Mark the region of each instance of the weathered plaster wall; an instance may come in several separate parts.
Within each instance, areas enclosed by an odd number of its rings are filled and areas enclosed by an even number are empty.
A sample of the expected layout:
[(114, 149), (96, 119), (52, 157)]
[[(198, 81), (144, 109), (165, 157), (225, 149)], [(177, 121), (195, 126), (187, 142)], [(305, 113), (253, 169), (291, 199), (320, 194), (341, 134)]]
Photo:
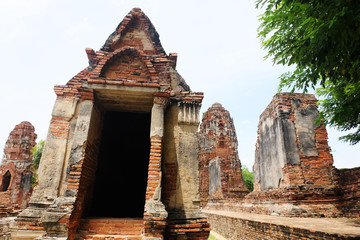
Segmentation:
[(163, 141), (164, 145), (162, 168), (163, 173), (162, 180), (162, 199), (169, 214), (168, 226), (166, 227), (165, 239), (207, 239), (209, 229), (209, 225), (200, 210), (198, 159), (198, 141), (197, 128), (199, 121), (198, 117), (200, 106), (192, 103), (186, 104), (181, 104), (174, 102), (170, 104), (165, 113), (165, 128)]
[(68, 138), (70, 132), (74, 133), (75, 123), (78, 116), (78, 99), (74, 98), (68, 98), (58, 97), (53, 108), (52, 117), (43, 152), (38, 172), (39, 172), (38, 181), (39, 183), (31, 198), (31, 203), (46, 204), (50, 203), (59, 196), (59, 191), (63, 192), (65, 187), (61, 187), (62, 179), (64, 179), (64, 170), (68, 161), (72, 142), (72, 139)]
[(309, 94), (307, 95), (282, 93), (274, 96), (275, 97), (260, 117), (254, 167), (254, 184), (257, 191), (304, 185), (312, 185), (331, 186), (335, 184), (333, 161), (329, 146), (327, 144), (327, 137), (326, 130), (323, 125), (316, 125), (315, 121), (318, 115), (315, 96)]
[(264, 190), (276, 188), (281, 188), (281, 181), (284, 177), (282, 168), (287, 164), (298, 165), (300, 164), (299, 152), (296, 143), (296, 138), (294, 125), (287, 119), (281, 118), (282, 117), (276, 118), (266, 117), (259, 125), (259, 135), (257, 145), (256, 143), (257, 149), (255, 155), (254, 174), (255, 190), (258, 190), (259, 185), (256, 183), (260, 183), (260, 189)]
[[(200, 210), (198, 164), (198, 150), (197, 129), (198, 123), (196, 113), (197, 115), (200, 107), (180, 105), (173, 103), (168, 109), (165, 116), (164, 150), (163, 167), (163, 200), (169, 213), (169, 218), (173, 218), (177, 219), (181, 216), (186, 216), (189, 218), (194, 218), (198, 215)], [(196, 108), (193, 115), (187, 116), (182, 115), (182, 108)]]
[(210, 163), (208, 168), (209, 174), (209, 187), (208, 192), (209, 190), (209, 195), (216, 195), (216, 193), (221, 194), (221, 182), (220, 171), (221, 171), (218, 159), (215, 159), (211, 162)]

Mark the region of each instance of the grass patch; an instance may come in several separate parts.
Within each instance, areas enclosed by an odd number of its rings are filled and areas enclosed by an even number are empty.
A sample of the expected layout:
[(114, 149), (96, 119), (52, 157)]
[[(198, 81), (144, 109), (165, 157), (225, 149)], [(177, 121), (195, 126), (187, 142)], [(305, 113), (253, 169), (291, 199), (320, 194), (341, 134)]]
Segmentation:
[(210, 233), (209, 238), (208, 236), (208, 240), (217, 240), (217, 238)]

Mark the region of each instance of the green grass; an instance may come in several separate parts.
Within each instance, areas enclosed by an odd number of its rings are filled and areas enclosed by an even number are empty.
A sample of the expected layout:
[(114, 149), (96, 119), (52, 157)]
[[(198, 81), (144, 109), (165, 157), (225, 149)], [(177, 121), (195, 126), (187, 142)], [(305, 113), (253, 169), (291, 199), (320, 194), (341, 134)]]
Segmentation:
[(217, 238), (215, 237), (210, 233), (208, 240), (217, 240)]

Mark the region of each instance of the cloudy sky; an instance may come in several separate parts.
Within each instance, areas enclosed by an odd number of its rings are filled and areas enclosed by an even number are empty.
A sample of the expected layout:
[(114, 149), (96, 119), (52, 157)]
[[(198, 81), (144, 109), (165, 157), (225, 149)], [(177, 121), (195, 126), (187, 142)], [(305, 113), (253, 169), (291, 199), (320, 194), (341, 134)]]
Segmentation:
[[(197, 1), (189, 0), (176, 1), (166, 0), (105, 0), (99, 1), (83, 0), (0, 0), (0, 44), (1, 50), (0, 67), (1, 71), (0, 78), (1, 85), (0, 104), (0, 149), (4, 147), (7, 137), (14, 126), (24, 120), (30, 121), (35, 127), (39, 139), (45, 139), (55, 98), (53, 88), (54, 84), (64, 84), (76, 74), (88, 65), (85, 48), (89, 47), (98, 50), (128, 12), (134, 7), (140, 7), (150, 19), (158, 32), (163, 46), (167, 53), (178, 52), (177, 69), (194, 91), (205, 92), (202, 113), (215, 102), (219, 102), (229, 111), (235, 122), (239, 144), (239, 155), (242, 163), (251, 168), (254, 161), (254, 154), (259, 116), (269, 103), (277, 90), (278, 78), (288, 68), (279, 66), (273, 66), (271, 60), (263, 60), (266, 53), (261, 47), (257, 34), (259, 10), (255, 10), (255, 0), (201, 0)], [(339, 168), (360, 166), (360, 146), (350, 146), (337, 140), (341, 133), (329, 128), (329, 143), (333, 151), (335, 166)]]

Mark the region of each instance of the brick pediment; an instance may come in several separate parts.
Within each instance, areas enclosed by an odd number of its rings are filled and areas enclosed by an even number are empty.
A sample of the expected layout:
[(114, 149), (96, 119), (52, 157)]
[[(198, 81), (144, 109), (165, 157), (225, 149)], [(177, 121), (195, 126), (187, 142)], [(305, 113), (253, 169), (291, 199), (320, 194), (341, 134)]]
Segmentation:
[(127, 52), (122, 52), (115, 57), (108, 61), (106, 65), (103, 67), (102, 72), (100, 76), (105, 78), (116, 79), (129, 79), (137, 81), (149, 81), (150, 79), (149, 72), (147, 68), (141, 59), (135, 51), (125, 51)]
[(139, 49), (143, 50), (147, 55), (165, 55), (165, 52), (161, 45), (159, 38), (159, 35), (152, 24), (148, 17), (138, 8), (134, 8), (129, 12), (113, 33), (109, 36), (101, 50), (109, 52), (115, 51), (120, 48), (126, 46), (130, 46)]
[(144, 52), (136, 49), (132, 47), (124, 47), (119, 49), (114, 52), (108, 54), (101, 59), (93, 70), (90, 78), (110, 79), (116, 81), (124, 81), (137, 83), (141, 83), (148, 82), (157, 83), (158, 79), (157, 72), (149, 59)]

